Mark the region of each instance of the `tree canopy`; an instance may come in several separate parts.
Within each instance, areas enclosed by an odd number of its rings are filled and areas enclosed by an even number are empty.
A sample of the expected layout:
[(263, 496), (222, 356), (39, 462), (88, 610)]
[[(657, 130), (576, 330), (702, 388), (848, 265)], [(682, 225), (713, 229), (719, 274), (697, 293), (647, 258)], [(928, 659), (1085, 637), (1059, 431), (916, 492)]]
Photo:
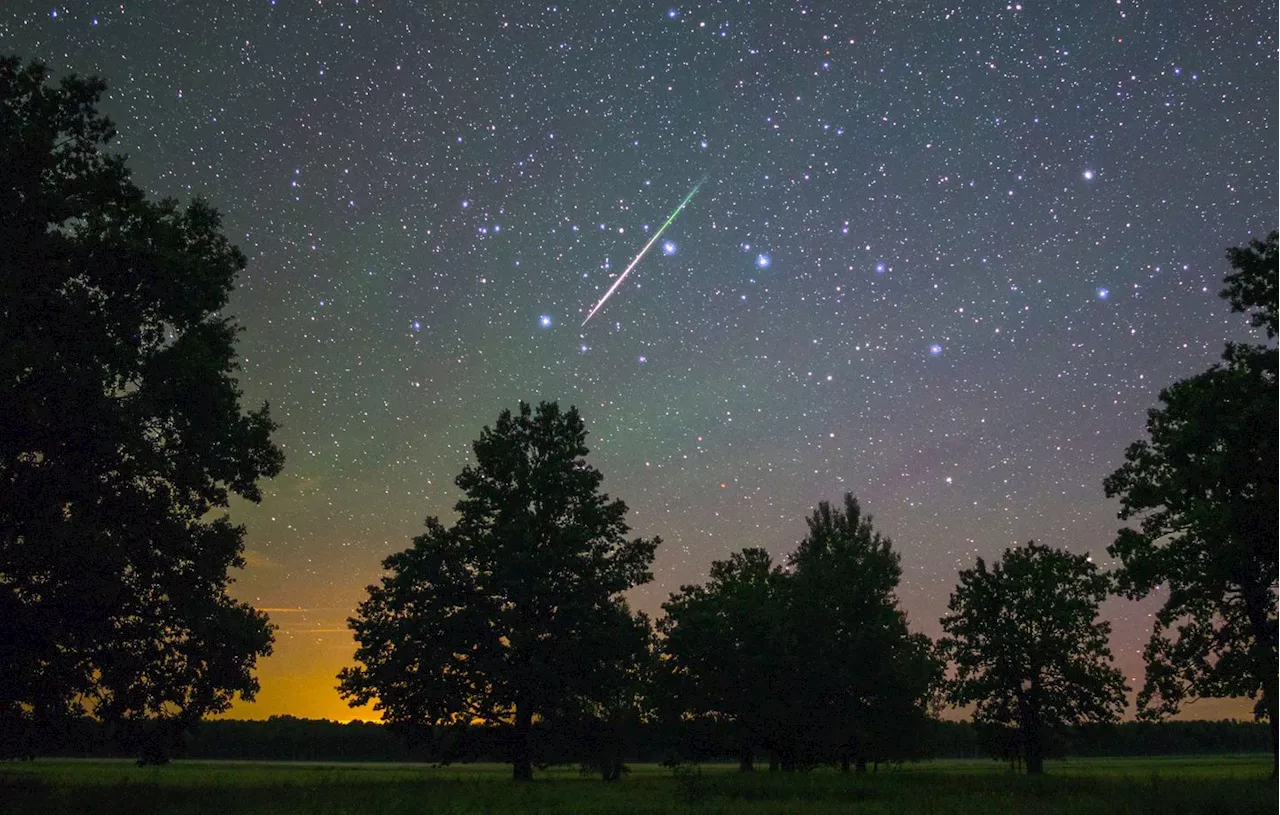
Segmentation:
[(1224, 278), (1225, 287), (1219, 295), (1229, 301), (1233, 312), (1248, 313), (1251, 326), (1264, 328), (1268, 339), (1276, 338), (1278, 328), (1278, 315), (1280, 311), (1277, 289), (1277, 268), (1280, 261), (1278, 250), (1279, 231), (1273, 230), (1263, 242), (1253, 238), (1245, 247), (1231, 247), (1227, 249), (1227, 259), (1236, 272)]
[(928, 637), (908, 631), (906, 614), (899, 608), (896, 593), (901, 577), (900, 557), (889, 538), (882, 536), (851, 494), (845, 494), (842, 508), (823, 501), (807, 519), (808, 533), (788, 559), (791, 575), (789, 621), (794, 628), (806, 696), (804, 733), (825, 753), (836, 755), (844, 764), (853, 761), (861, 768), (870, 760), (902, 759), (916, 754), (914, 742), (919, 745), (931, 689), (939, 674)]
[(939, 649), (954, 665), (954, 676), (946, 682), (948, 702), (958, 706), (974, 705), (974, 723), (1014, 731), (1029, 774), (1042, 772), (1047, 737), (1065, 727), (1082, 723), (1114, 721), (1124, 709), (1126, 687), (1108, 646), (1110, 624), (1098, 619), (1098, 605), (1109, 594), (1110, 582), (1087, 557), (1033, 543), (1005, 551), (1001, 561), (989, 567), (980, 557), (974, 568), (960, 571), (960, 581), (949, 602), (949, 614), (940, 621), (947, 636), (939, 641)]
[[(242, 567), (243, 529), (217, 513), (233, 494), (260, 501), (259, 479), (276, 475), (283, 463), (267, 408), (242, 413), (234, 340), (239, 326), (222, 312), (245, 258), (221, 233), (219, 215), (205, 202), (149, 201), (131, 179), (124, 158), (104, 152), (116, 129), (96, 108), (106, 84), (69, 75), (54, 85), (42, 64), (0, 58), (0, 317), (0, 547), (0, 726), (20, 729), (89, 711), (144, 739), (151, 758), (160, 759), (179, 731), (205, 714), (225, 710), (236, 693), (250, 700), (259, 686), (251, 673), (257, 658), (271, 653), (271, 629), (265, 615), (228, 597), (229, 569)], [(22, 741), (4, 738), (11, 750)]]
[[(1159, 717), (1177, 712), (1186, 702), (1197, 697), (1245, 696), (1256, 700), (1255, 715), (1276, 729), (1278, 516), (1277, 487), (1278, 434), (1277, 349), (1273, 344), (1228, 344), (1223, 362), (1196, 376), (1176, 382), (1160, 393), (1161, 407), (1148, 411), (1148, 439), (1133, 443), (1125, 452), (1125, 463), (1105, 480), (1106, 495), (1121, 499), (1120, 519), (1138, 521), (1138, 528), (1122, 528), (1108, 551), (1120, 560), (1119, 589), (1134, 599), (1159, 591), (1164, 598), (1146, 652), (1147, 676), (1138, 700), (1140, 716)], [(1235, 273), (1226, 277), (1222, 295), (1271, 341), (1276, 335), (1277, 232), (1227, 253)]]
[(622, 601), (621, 592), (651, 580), (650, 564), (659, 540), (627, 539), (626, 504), (599, 491), (603, 476), (586, 462), (585, 427), (575, 408), (562, 412), (556, 403), (541, 403), (536, 410), (522, 402), (516, 414), (504, 410), (492, 428), (486, 426), (473, 446), (476, 463), (465, 468), (455, 482), (465, 495), (455, 506), (460, 519), (448, 528), (432, 517), (409, 549), (387, 557), (382, 583), (371, 587), (349, 624), (359, 645), (355, 657), (359, 665), (341, 671), (339, 691), (354, 707), (372, 701), (390, 723), (434, 725), (477, 719), (511, 726), (513, 774), (518, 781), (532, 777), (528, 737), (533, 720), (615, 703), (627, 670), (643, 660), (647, 638)]
[(747, 549), (713, 563), (707, 584), (682, 587), (664, 606), (667, 615), (660, 623), (681, 713), (734, 724), (743, 769), (748, 769), (753, 748), (765, 746), (786, 769), (838, 761), (843, 765), (906, 758), (922, 740), (919, 726), (925, 722), (927, 697), (937, 674), (931, 643), (923, 635), (911, 635), (894, 594), (901, 575), (899, 558), (850, 494), (839, 509), (823, 501), (807, 520), (809, 532), (783, 567), (775, 566), (764, 549)]
[(753, 752), (758, 745), (772, 746), (778, 729), (787, 721), (792, 697), (784, 685), (786, 649), (780, 639), (786, 614), (780, 587), (785, 577), (767, 551), (751, 547), (712, 563), (706, 584), (682, 586), (663, 606), (665, 614), (659, 621), (665, 665), (670, 675), (667, 703), (675, 709), (666, 713), (677, 721), (688, 715), (732, 724), (742, 769), (751, 768)]

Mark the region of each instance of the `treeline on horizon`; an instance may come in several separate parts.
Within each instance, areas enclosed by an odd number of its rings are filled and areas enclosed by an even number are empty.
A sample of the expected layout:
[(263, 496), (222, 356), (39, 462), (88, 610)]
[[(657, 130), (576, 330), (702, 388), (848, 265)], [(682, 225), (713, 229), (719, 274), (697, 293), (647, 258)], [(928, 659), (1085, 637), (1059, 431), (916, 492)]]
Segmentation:
[[(217, 719), (205, 721), (188, 734), (181, 758), (199, 760), (304, 761), (320, 762), (505, 763), (511, 762), (510, 727), (473, 725), (407, 728), (360, 721), (345, 722), (280, 715), (264, 720)], [(1159, 722), (1134, 721), (1069, 728), (1049, 745), (1049, 758), (1120, 756), (1235, 755), (1269, 752), (1272, 748), (1267, 724), (1234, 720), (1179, 720)], [(621, 738), (625, 763), (737, 763), (740, 758), (737, 736), (728, 725), (688, 722), (676, 725), (635, 723)], [(999, 728), (964, 721), (934, 720), (929, 721), (923, 740), (885, 763), (938, 759), (975, 759), (1014, 760), (1008, 733)], [(69, 724), (58, 744), (47, 744), (33, 752), (39, 757), (132, 758), (136, 755), (118, 741), (104, 722), (85, 717)], [(531, 732), (531, 750), (537, 766), (592, 764), (591, 743), (581, 732), (561, 731), (538, 722)], [(764, 750), (755, 759), (770, 762), (771, 756)]]

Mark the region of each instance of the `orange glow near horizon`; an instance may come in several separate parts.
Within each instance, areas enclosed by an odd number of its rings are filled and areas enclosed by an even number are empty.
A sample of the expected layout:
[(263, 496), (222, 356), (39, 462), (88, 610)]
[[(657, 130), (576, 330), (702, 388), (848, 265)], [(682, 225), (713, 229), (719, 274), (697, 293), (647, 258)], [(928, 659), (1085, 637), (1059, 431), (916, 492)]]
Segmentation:
[[(327, 719), (341, 722), (358, 721), (381, 722), (381, 715), (370, 706), (350, 708), (336, 690), (338, 671), (353, 664), (354, 641), (345, 627), (323, 623), (294, 622), (292, 618), (315, 613), (307, 608), (265, 608), (279, 627), (274, 654), (259, 662), (257, 673), (261, 688), (254, 702), (236, 701), (228, 711), (217, 718), (264, 720), (279, 714), (308, 719)], [(1253, 701), (1246, 699), (1204, 699), (1187, 706), (1175, 719), (1180, 720), (1206, 719), (1211, 720), (1229, 719), (1252, 720)], [(948, 709), (942, 716), (949, 721), (968, 718), (969, 711)], [(1124, 719), (1133, 720), (1136, 689), (1130, 696)]]
[(341, 595), (317, 596), (314, 590), (302, 591), (265, 557), (248, 558), (248, 566), (235, 586), (237, 597), (269, 615), (276, 629), (273, 654), (258, 662), (256, 674), (261, 687), (253, 703), (237, 699), (222, 718), (263, 720), (278, 715), (339, 721), (381, 721), (381, 715), (370, 706), (350, 708), (336, 691), (338, 671), (352, 665), (356, 644), (346, 624), (346, 618), (353, 612), (367, 580), (356, 582)]
[(318, 635), (341, 643), (341, 648), (329, 647), (298, 649), (276, 646), (276, 654), (259, 662), (257, 674), (261, 686), (254, 702), (247, 702), (238, 699), (221, 718), (250, 719), (266, 719), (272, 716), (285, 715), (310, 719), (328, 719), (338, 721), (381, 721), (381, 715), (370, 705), (359, 708), (350, 708), (336, 690), (338, 671), (352, 664), (351, 655), (355, 647), (344, 628), (337, 632)]
[[(346, 563), (317, 568), (304, 580), (253, 548), (246, 552), (247, 567), (240, 572), (232, 594), (269, 614), (277, 629), (273, 655), (258, 662), (257, 675), (261, 688), (254, 703), (237, 700), (222, 718), (263, 720), (275, 715), (339, 721), (381, 721), (381, 716), (371, 705), (352, 709), (337, 693), (337, 672), (354, 664), (355, 643), (346, 621), (367, 594), (365, 587), (381, 578), (381, 558), (405, 545), (390, 532), (409, 523), (387, 518), (386, 542), (381, 550), (366, 550)], [(1126, 626), (1124, 631), (1113, 630), (1112, 645), (1118, 664), (1132, 688), (1124, 719), (1132, 720), (1135, 710), (1134, 700), (1143, 676), (1141, 650), (1147, 639), (1146, 614), (1155, 605), (1112, 598), (1103, 606), (1103, 616), (1115, 620), (1133, 616), (1143, 620), (1143, 627)], [(1252, 719), (1253, 701), (1246, 699), (1206, 699), (1187, 706), (1177, 719)], [(935, 621), (942, 611), (941, 599), (919, 596), (904, 597), (904, 605), (912, 608), (913, 628), (936, 639), (941, 633)], [(632, 608), (660, 617), (664, 590), (651, 584), (628, 594)], [(258, 505), (242, 507), (251, 528), (269, 512)], [(968, 711), (946, 711), (944, 718), (955, 720), (967, 717)], [(657, 573), (661, 573), (666, 552), (659, 551)]]
[[(337, 672), (351, 663), (349, 650), (344, 657), (325, 657), (316, 652), (311, 657), (285, 654), (268, 658), (260, 663), (258, 673), (261, 689), (255, 702), (238, 701), (221, 718), (263, 720), (279, 714), (309, 719), (327, 719), (341, 722), (358, 721), (381, 722), (381, 716), (371, 705), (353, 709), (342, 700), (335, 689)], [(1187, 706), (1174, 720), (1206, 719), (1211, 720), (1230, 719), (1251, 720), (1253, 702), (1247, 699), (1204, 699)], [(942, 715), (945, 720), (967, 719), (967, 711), (948, 710)], [(1132, 694), (1124, 720), (1133, 720), (1134, 707)], [(333, 637), (341, 640), (345, 649), (349, 640), (345, 637)]]

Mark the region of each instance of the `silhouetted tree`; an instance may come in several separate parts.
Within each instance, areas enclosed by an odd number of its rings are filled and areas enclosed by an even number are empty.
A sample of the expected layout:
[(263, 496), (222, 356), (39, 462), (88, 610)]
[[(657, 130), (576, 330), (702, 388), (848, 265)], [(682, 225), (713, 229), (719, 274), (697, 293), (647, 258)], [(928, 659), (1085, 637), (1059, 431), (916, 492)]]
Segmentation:
[(600, 638), (593, 662), (594, 675), (590, 680), (591, 693), (573, 696), (556, 719), (549, 721), (550, 728), (570, 738), (575, 748), (572, 752), (583, 768), (597, 770), (604, 781), (618, 781), (625, 770), (624, 759), (635, 752), (636, 735), (644, 724), (655, 717), (653, 690), (657, 665), (657, 652), (652, 623), (645, 613), (631, 614), (625, 603), (620, 602), (611, 609), (616, 633)]
[[(233, 493), (255, 502), (261, 498), (257, 480), (278, 474), (284, 457), (269, 439), (274, 427), (266, 408), (242, 414), (234, 342), (238, 324), (222, 313), (245, 257), (221, 235), (219, 215), (200, 199), (183, 208), (171, 199), (152, 203), (132, 181), (123, 157), (103, 152), (116, 130), (96, 109), (105, 82), (69, 76), (52, 85), (42, 64), (0, 58), (0, 425), (0, 728), (13, 733), (85, 712), (115, 723), (148, 760), (163, 761), (187, 727), (205, 714), (226, 710), (235, 694), (250, 700), (259, 687), (252, 673), (257, 658), (270, 653), (272, 636), (266, 615), (228, 597), (229, 569), (242, 567), (243, 529), (214, 514)], [(21, 741), (3, 737), (4, 750)]]
[(749, 548), (712, 563), (707, 584), (682, 586), (663, 606), (666, 615), (659, 620), (664, 661), (670, 687), (669, 704), (675, 709), (667, 715), (678, 719), (689, 717), (730, 724), (741, 770), (752, 770), (753, 750), (762, 743), (773, 749), (775, 735), (788, 716), (795, 690), (784, 673), (792, 648), (780, 640), (784, 632), (785, 608), (782, 595), (783, 574), (764, 549)]
[(523, 402), (516, 415), (504, 410), (493, 428), (486, 426), (473, 446), (476, 464), (465, 468), (455, 482), (465, 495), (455, 507), (461, 517), (451, 528), (432, 518), (411, 548), (385, 559), (386, 575), (348, 622), (359, 645), (355, 658), (361, 665), (341, 671), (339, 691), (354, 707), (373, 701), (388, 722), (440, 725), (476, 718), (511, 725), (513, 775), (518, 781), (532, 778), (529, 735), (535, 717), (550, 717), (616, 690), (617, 683), (603, 680), (610, 666), (626, 666), (628, 657), (619, 654), (619, 636), (633, 625), (619, 594), (652, 578), (650, 566), (658, 540), (626, 539), (625, 504), (598, 491), (603, 476), (586, 462), (585, 429), (575, 408), (563, 413), (554, 402), (540, 404), (535, 412)]
[[(1186, 700), (1198, 697), (1246, 696), (1256, 700), (1255, 717), (1269, 721), (1277, 744), (1277, 565), (1278, 536), (1277, 469), (1278, 450), (1277, 351), (1273, 345), (1228, 344), (1224, 362), (1195, 377), (1176, 382), (1159, 394), (1164, 407), (1148, 411), (1148, 441), (1137, 441), (1126, 450), (1125, 463), (1105, 480), (1106, 495), (1121, 498), (1121, 520), (1139, 519), (1139, 529), (1123, 528), (1108, 551), (1120, 560), (1119, 589), (1135, 599), (1168, 587), (1146, 651), (1147, 679), (1138, 699), (1140, 716), (1156, 718), (1177, 712)], [(1227, 250), (1234, 273), (1222, 293), (1234, 311), (1249, 313), (1252, 326), (1264, 328), (1269, 341), (1277, 332), (1277, 232), (1272, 232), (1265, 241)]]
[(840, 510), (823, 501), (808, 520), (809, 533), (783, 568), (775, 567), (764, 549), (748, 549), (714, 563), (706, 586), (685, 586), (664, 605), (666, 617), (660, 622), (668, 668), (672, 671), (679, 713), (732, 724), (742, 769), (750, 769), (754, 748), (764, 745), (784, 771), (833, 762), (865, 768), (867, 761), (896, 760), (919, 754), (924, 740), (909, 745), (904, 734), (922, 734), (927, 718), (926, 701), (941, 672), (928, 637), (910, 634), (894, 594), (902, 571), (890, 541), (878, 534), (850, 494)]
[[(1223, 279), (1226, 286), (1218, 295), (1229, 301), (1232, 312), (1249, 314), (1251, 326), (1263, 328), (1268, 339), (1274, 339), (1277, 334), (1280, 311), (1277, 294), (1280, 259), (1278, 248), (1280, 232), (1273, 230), (1263, 242), (1253, 238), (1246, 247), (1231, 247), (1227, 249), (1228, 262), (1237, 271)], [(1267, 350), (1263, 346), (1254, 346), (1258, 350)]]
[(843, 508), (833, 508), (829, 502), (822, 502), (807, 520), (809, 533), (788, 560), (787, 618), (796, 652), (792, 655), (798, 674), (794, 693), (804, 695), (803, 718), (793, 722), (795, 734), (808, 742), (807, 752), (816, 761), (839, 761), (846, 769), (851, 761), (862, 771), (868, 761), (888, 760), (910, 750), (895, 735), (918, 730), (927, 716), (926, 703), (940, 671), (927, 636), (911, 634), (895, 594), (901, 575), (900, 559), (889, 540), (874, 529), (871, 517), (863, 514), (853, 495), (845, 494)]
[(1124, 709), (1126, 688), (1108, 647), (1109, 623), (1098, 620), (1098, 605), (1108, 595), (1109, 581), (1087, 557), (1033, 543), (1006, 551), (1001, 561), (989, 568), (980, 557), (974, 569), (960, 571), (960, 582), (949, 601), (950, 614), (941, 619), (947, 636), (938, 643), (941, 651), (955, 664), (955, 675), (947, 684), (949, 702), (958, 706), (975, 704), (974, 721), (979, 724), (1015, 728), (1029, 774), (1042, 773), (1045, 744), (1053, 732), (1078, 723), (1114, 721)]

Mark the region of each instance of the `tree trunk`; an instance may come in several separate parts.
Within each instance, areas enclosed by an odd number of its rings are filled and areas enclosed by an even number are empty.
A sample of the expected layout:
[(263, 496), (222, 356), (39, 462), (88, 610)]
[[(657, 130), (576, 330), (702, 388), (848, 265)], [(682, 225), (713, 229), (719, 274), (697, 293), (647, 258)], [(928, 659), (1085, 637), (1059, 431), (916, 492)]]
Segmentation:
[(513, 768), (513, 779), (517, 781), (532, 781), (532, 770), (529, 741), (532, 719), (532, 712), (524, 705), (517, 703), (515, 720), (513, 752), (512, 758)]
[(1024, 736), (1026, 773), (1030, 775), (1039, 775), (1043, 773), (1043, 758), (1041, 749), (1039, 728), (1033, 724), (1025, 729)]
[(840, 761), (841, 771), (844, 773), (848, 773), (850, 769), (850, 758), (846, 755), (845, 756), (841, 756)]
[(1026, 764), (1028, 775), (1038, 775), (1043, 774), (1043, 758), (1038, 755), (1028, 755)]
[[(1280, 777), (1280, 723), (1277, 716), (1276, 679), (1276, 670), (1274, 662), (1263, 669), (1270, 672), (1263, 674), (1262, 683), (1261, 698), (1263, 710), (1269, 721), (1273, 751), (1273, 769), (1272, 776), (1273, 780)], [(1270, 650), (1269, 644), (1263, 643), (1260, 647)]]
[(1272, 776), (1273, 780), (1280, 776), (1280, 722), (1277, 721), (1273, 706), (1270, 716), (1271, 740), (1273, 747), (1273, 772)]
[(1039, 775), (1043, 773), (1043, 754), (1041, 741), (1042, 729), (1039, 720), (1039, 700), (1040, 696), (1039, 677), (1039, 670), (1035, 669), (1025, 694), (1019, 695), (1019, 720), (1025, 756), (1026, 769), (1027, 775)]
[(855, 770), (857, 774), (865, 774), (867, 771), (867, 760), (864, 758), (858, 758), (855, 763)]
[(739, 772), (752, 772), (754, 769), (754, 757), (753, 752), (750, 747), (742, 747), (739, 753)]
[(775, 772), (779, 770), (779, 760), (777, 752), (770, 749), (769, 758), (769, 772)]
[(1277, 674), (1278, 670), (1274, 640), (1269, 626), (1269, 590), (1257, 585), (1241, 585), (1241, 593), (1254, 639), (1254, 664), (1259, 673), (1262, 706), (1270, 724), (1273, 749), (1273, 779), (1280, 776), (1280, 731), (1277, 719)]
[(602, 779), (606, 782), (613, 782), (617, 781), (621, 778), (623, 767), (623, 763), (620, 758), (614, 757), (605, 760), (602, 764)]

